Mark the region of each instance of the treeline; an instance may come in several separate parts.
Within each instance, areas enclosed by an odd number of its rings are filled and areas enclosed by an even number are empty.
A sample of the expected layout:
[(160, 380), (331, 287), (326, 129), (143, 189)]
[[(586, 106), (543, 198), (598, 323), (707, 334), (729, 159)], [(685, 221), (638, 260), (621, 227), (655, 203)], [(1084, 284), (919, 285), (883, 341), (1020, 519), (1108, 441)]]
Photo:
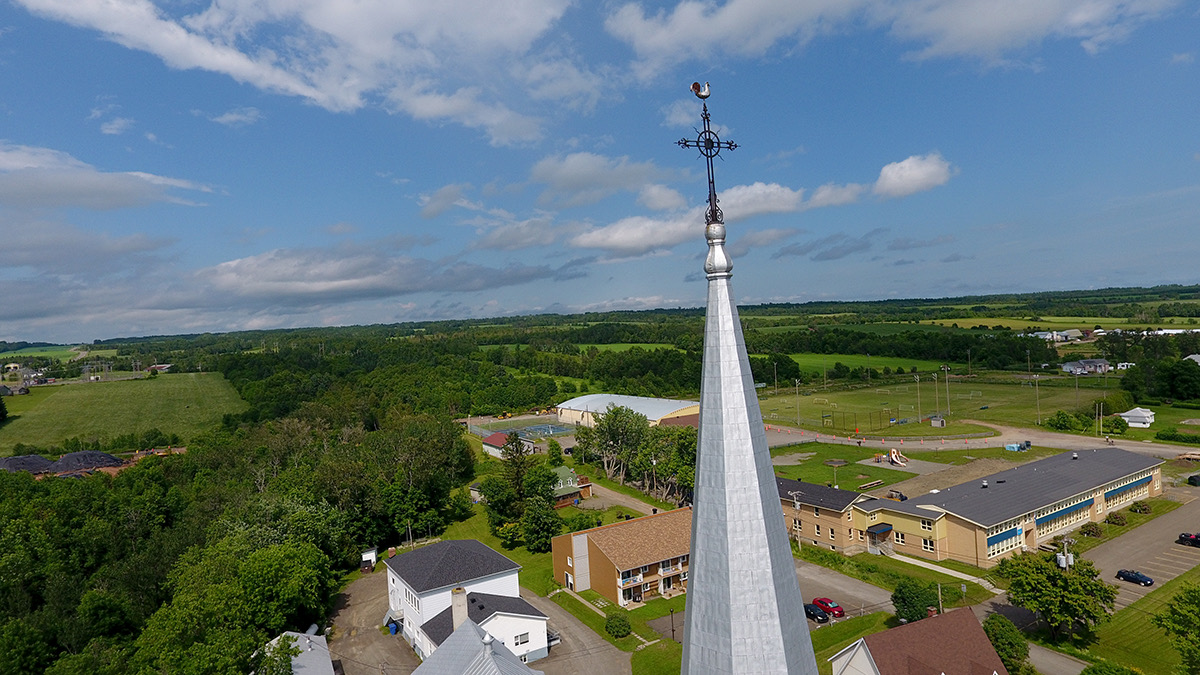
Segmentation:
[(1129, 332), (1108, 333), (1096, 341), (1104, 357), (1115, 363), (1133, 363), (1137, 365), (1127, 369), (1121, 379), (1121, 387), (1131, 393), (1137, 402), (1152, 404), (1161, 400), (1200, 400), (1200, 364), (1185, 357), (1200, 353), (1200, 333), (1192, 332), (1167, 335), (1144, 334)]
[(84, 479), (33, 479), (28, 473), (0, 473), (0, 672), (105, 675), (123, 673), (245, 673), (261, 666), (259, 648), (283, 629), (301, 630), (327, 617), (339, 574), (355, 566), (364, 547), (394, 545), (410, 537), (437, 536), (451, 519), (470, 515), (470, 499), (452, 489), (469, 481), (474, 473), (473, 457), (456, 424), (447, 420), (398, 413), (385, 416), (379, 431), (335, 430), (321, 422), (291, 419), (209, 435), (190, 444), (187, 455), (147, 459), (116, 476), (97, 474)]

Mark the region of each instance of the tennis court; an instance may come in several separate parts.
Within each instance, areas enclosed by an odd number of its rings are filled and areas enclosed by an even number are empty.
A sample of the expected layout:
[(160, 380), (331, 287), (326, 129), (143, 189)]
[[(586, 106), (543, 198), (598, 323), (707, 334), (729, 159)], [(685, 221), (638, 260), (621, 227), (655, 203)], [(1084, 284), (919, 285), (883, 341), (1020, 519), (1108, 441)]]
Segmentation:
[(514, 432), (523, 438), (533, 438), (546, 437), (573, 431), (573, 428), (552, 424), (544, 423), (520, 428), (513, 428), (502, 430), (505, 434)]

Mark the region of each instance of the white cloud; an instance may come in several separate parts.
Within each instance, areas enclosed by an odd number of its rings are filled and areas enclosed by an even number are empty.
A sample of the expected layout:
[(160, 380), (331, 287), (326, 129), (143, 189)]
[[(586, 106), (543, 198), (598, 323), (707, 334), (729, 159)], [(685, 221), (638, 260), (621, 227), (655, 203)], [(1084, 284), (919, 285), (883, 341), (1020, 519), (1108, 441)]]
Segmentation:
[(541, 196), (542, 203), (554, 203), (564, 206), (576, 206), (594, 203), (610, 195), (623, 190), (639, 193), (648, 183), (671, 176), (673, 172), (660, 169), (651, 162), (633, 162), (626, 156), (614, 158), (587, 152), (580, 152), (562, 156), (547, 157), (535, 163), (530, 172), (531, 180), (548, 186)]
[(811, 208), (846, 205), (857, 202), (869, 187), (859, 184), (851, 184), (839, 185), (828, 183), (816, 188), (806, 204)]
[(661, 108), (661, 112), (664, 119), (663, 126), (674, 127), (682, 127), (690, 129), (697, 126), (700, 118), (697, 112), (694, 100), (681, 99)]
[(1163, 16), (1182, 4), (1181, 0), (1016, 0), (999, 4), (990, 0), (916, 0), (908, 3), (891, 0), (811, 0), (804, 2), (763, 2), (756, 0), (728, 0), (724, 3), (683, 0), (670, 9), (649, 10), (641, 3), (632, 2), (620, 6), (605, 21), (609, 34), (631, 45), (638, 57), (635, 72), (646, 79), (673, 65), (689, 61), (711, 62), (724, 56), (761, 56), (774, 49), (786, 52), (803, 46), (817, 36), (866, 27), (885, 27), (900, 41), (923, 44), (914, 54), (917, 58), (967, 56), (993, 63), (1002, 62), (1006, 55), (1050, 39), (1075, 39), (1091, 54), (1123, 39), (1144, 22)]
[(664, 211), (682, 208), (686, 207), (686, 199), (676, 190), (660, 184), (652, 184), (644, 187), (638, 197), (638, 203), (652, 210), (659, 211)]
[(788, 239), (798, 234), (799, 230), (788, 228), (778, 228), (753, 231), (748, 232), (726, 247), (730, 256), (736, 259), (744, 257), (754, 248), (769, 246)]
[(102, 210), (132, 207), (157, 202), (189, 203), (170, 192), (168, 188), (212, 193), (211, 187), (190, 181), (141, 172), (102, 172), (66, 153), (46, 148), (14, 145), (0, 140), (0, 205), (34, 208), (72, 206)]
[(118, 135), (122, 134), (133, 126), (135, 121), (130, 118), (117, 117), (103, 123), (100, 128), (102, 133), (108, 135)]
[(735, 222), (760, 215), (779, 213), (788, 213), (800, 210), (803, 200), (804, 188), (793, 190), (775, 183), (769, 184), (756, 182), (750, 185), (738, 185), (723, 191), (718, 195), (719, 205), (725, 214), (727, 221)]
[(1195, 52), (1185, 52), (1183, 53), (1174, 53), (1171, 58), (1171, 63), (1176, 64), (1189, 64), (1194, 62), (1195, 58)]
[(238, 107), (230, 110), (220, 115), (208, 118), (213, 122), (227, 126), (234, 127), (241, 127), (250, 125), (262, 120), (262, 114), (260, 110), (254, 107)]
[(419, 200), (422, 209), (420, 214), (425, 218), (433, 218), (445, 212), (455, 205), (465, 205), (467, 201), (464, 195), (466, 191), (473, 187), (469, 184), (447, 184), (430, 195), (422, 195)]
[[(539, 120), (513, 110), (508, 104), (532, 98), (563, 101), (567, 106), (589, 109), (596, 99), (596, 76), (539, 42), (564, 14), (570, 0), (516, 0), (501, 3), (470, 0), (445, 0), (441, 2), (368, 0), (356, 3), (325, 0), (300, 2), (214, 1), (202, 4), (199, 13), (180, 15), (194, 4), (146, 0), (18, 0), (19, 4), (38, 15), (96, 31), (120, 45), (154, 55), (172, 68), (208, 70), (269, 92), (301, 97), (332, 111), (349, 111), (385, 99), (391, 108), (424, 121), (449, 121), (485, 131), (496, 144), (522, 143), (540, 137)], [(497, 78), (521, 62), (524, 87), (511, 88), (512, 77)]]
[(570, 242), (574, 247), (603, 250), (623, 258), (641, 256), (656, 250), (669, 249), (690, 239), (703, 240), (703, 225), (702, 210), (697, 208), (670, 218), (653, 218), (642, 216), (628, 217), (606, 226), (592, 229), (574, 236)]
[(889, 164), (883, 167), (874, 188), (874, 193), (885, 198), (898, 198), (924, 191), (943, 185), (948, 182), (953, 172), (952, 166), (938, 153), (934, 152), (923, 156), (912, 156), (902, 161)]

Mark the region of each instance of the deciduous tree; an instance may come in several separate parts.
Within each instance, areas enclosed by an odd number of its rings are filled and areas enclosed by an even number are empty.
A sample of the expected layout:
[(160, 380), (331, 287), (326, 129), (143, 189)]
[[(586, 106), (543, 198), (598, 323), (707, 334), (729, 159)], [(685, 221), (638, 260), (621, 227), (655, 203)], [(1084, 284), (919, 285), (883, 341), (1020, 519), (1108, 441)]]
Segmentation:
[(892, 603), (896, 610), (896, 616), (905, 621), (911, 622), (926, 618), (928, 607), (936, 607), (938, 603), (937, 589), (934, 585), (921, 582), (911, 578), (907, 578), (900, 581), (892, 594)]
[(1171, 598), (1162, 612), (1151, 617), (1151, 622), (1166, 631), (1174, 648), (1179, 652), (1183, 663), (1183, 670), (1190, 675), (1200, 674), (1200, 585), (1186, 583), (1179, 592)]
[(1027, 661), (1029, 650), (1029, 645), (1023, 633), (1009, 619), (998, 613), (988, 615), (982, 625), (985, 633), (1005, 667), (1011, 675), (1019, 675), (1028, 671), (1030, 667)]
[(1092, 627), (1106, 621), (1113, 610), (1116, 594), (1116, 587), (1099, 579), (1099, 574), (1092, 561), (1076, 556), (1073, 565), (1065, 570), (1058, 567), (1053, 553), (1025, 552), (1001, 561), (998, 572), (1011, 580), (1008, 596), (1011, 603), (1038, 613), (1047, 623), (1054, 637), (1074, 634), (1078, 626)]
[(552, 503), (539, 496), (533, 496), (527, 501), (521, 523), (525, 545), (531, 553), (543, 553), (551, 550), (551, 539), (560, 533), (563, 527), (562, 521), (553, 508)]

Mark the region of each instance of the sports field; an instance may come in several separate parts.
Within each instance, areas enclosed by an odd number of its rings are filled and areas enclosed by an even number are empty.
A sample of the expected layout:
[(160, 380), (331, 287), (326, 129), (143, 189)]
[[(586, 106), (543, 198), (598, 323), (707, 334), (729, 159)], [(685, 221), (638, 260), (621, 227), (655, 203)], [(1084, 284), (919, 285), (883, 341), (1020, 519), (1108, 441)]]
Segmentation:
[[(1073, 378), (1054, 375), (1040, 380), (1036, 388), (1031, 382), (1015, 380), (1010, 384), (981, 383), (964, 378), (950, 380), (948, 402), (945, 380), (938, 380), (936, 391), (934, 381), (923, 376), (920, 383), (881, 383), (877, 386), (848, 391), (816, 391), (799, 397), (781, 387), (779, 395), (766, 395), (760, 401), (764, 419), (769, 424), (797, 426), (817, 430), (852, 432), (857, 428), (862, 434), (932, 437), (981, 432), (987, 429), (961, 421), (967, 419), (1016, 426), (1033, 427), (1037, 425), (1039, 405), (1043, 421), (1059, 409), (1072, 410), (1104, 394), (1100, 378), (1082, 378), (1077, 395)], [(938, 410), (947, 417), (947, 427), (938, 428), (916, 423), (918, 415), (926, 417)], [(1110, 388), (1115, 389), (1119, 383), (1115, 377), (1108, 380)]]
[[(935, 372), (946, 362), (894, 357), (868, 356), (859, 354), (824, 354), (802, 353), (788, 355), (800, 366), (801, 370), (808, 372), (821, 372), (825, 369), (832, 370), (837, 362), (841, 363), (852, 369), (859, 367), (869, 368), (879, 371), (886, 367), (892, 370), (902, 369), (908, 373), (912, 367), (916, 367), (920, 373)], [(955, 366), (960, 364), (949, 364)]]
[(57, 444), (68, 438), (109, 438), (128, 433), (141, 433), (153, 428), (180, 435), (185, 440), (219, 423), (224, 414), (240, 412), (247, 406), (220, 373), (187, 373), (145, 379), (34, 387), (29, 395), (4, 398), (11, 419), (0, 428), (0, 456), (11, 456), (13, 446), (22, 443), (45, 447)]

